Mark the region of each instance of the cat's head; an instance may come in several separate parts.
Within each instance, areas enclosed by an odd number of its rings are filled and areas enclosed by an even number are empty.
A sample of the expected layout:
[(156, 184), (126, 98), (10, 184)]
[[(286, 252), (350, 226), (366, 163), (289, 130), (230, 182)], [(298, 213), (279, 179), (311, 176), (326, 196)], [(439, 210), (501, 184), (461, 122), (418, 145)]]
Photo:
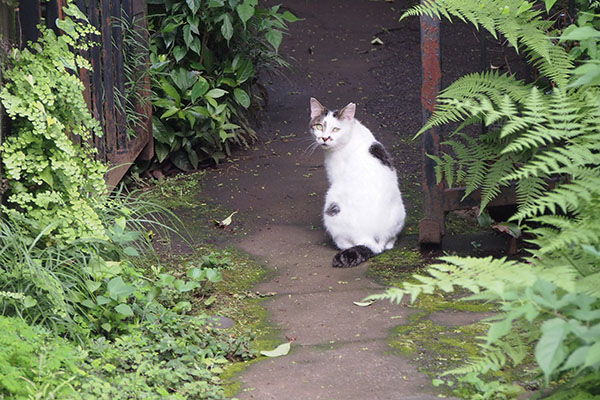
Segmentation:
[(314, 135), (315, 139), (319, 146), (326, 150), (330, 150), (338, 148), (344, 145), (350, 140), (355, 121), (354, 116), (355, 116), (356, 106), (354, 103), (350, 103), (340, 110), (331, 111), (326, 109), (319, 101), (311, 97), (310, 102), (310, 113), (311, 119), (309, 127), (310, 132)]

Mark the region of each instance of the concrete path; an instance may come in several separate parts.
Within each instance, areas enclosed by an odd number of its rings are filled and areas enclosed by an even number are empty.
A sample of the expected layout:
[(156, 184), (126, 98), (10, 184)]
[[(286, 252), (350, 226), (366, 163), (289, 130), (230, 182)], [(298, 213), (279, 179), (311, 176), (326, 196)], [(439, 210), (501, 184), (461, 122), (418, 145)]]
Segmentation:
[[(290, 35), (285, 37), (281, 52), (292, 59), (293, 71), (271, 78), (268, 86), (269, 102), (261, 128), (257, 129), (260, 139), (251, 151), (242, 153), (210, 174), (204, 195), (238, 211), (235, 222), (240, 228), (236, 246), (260, 259), (274, 272), (272, 279), (257, 286), (257, 291), (278, 293), (263, 303), (272, 321), (282, 332), (281, 341), (294, 340), (290, 355), (253, 363), (239, 378), (243, 384), (238, 399), (316, 400), (415, 399), (421, 400), (438, 398), (429, 378), (418, 371), (418, 365), (391, 353), (387, 341), (390, 329), (403, 322), (413, 310), (383, 301), (364, 308), (352, 304), (370, 294), (380, 292), (383, 288), (366, 277), (367, 264), (351, 269), (333, 269), (330, 262), (337, 251), (321, 227), (321, 210), (327, 184), (320, 151), (308, 155), (305, 150), (311, 142), (307, 128), (309, 117), (309, 99), (312, 95), (331, 108), (340, 108), (351, 101), (358, 103), (357, 118), (367, 125), (395, 156), (402, 185), (418, 185), (419, 153), (414, 144), (403, 146), (419, 127), (420, 115), (419, 91), (420, 79), (417, 19), (399, 25), (402, 2), (363, 0), (297, 0), (283, 2), (283, 8), (288, 9), (304, 20), (290, 25)], [(377, 34), (385, 44), (377, 48), (370, 42)], [(416, 212), (407, 199), (408, 213)]]

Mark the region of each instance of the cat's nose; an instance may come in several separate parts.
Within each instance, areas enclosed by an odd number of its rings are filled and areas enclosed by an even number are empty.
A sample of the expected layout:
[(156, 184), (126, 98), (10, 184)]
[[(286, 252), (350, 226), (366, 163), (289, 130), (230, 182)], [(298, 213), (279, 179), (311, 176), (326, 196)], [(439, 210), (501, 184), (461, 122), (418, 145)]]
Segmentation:
[(321, 137), (321, 138), (325, 144), (328, 140), (334, 140), (330, 137), (332, 136), (327, 136), (329, 137)]

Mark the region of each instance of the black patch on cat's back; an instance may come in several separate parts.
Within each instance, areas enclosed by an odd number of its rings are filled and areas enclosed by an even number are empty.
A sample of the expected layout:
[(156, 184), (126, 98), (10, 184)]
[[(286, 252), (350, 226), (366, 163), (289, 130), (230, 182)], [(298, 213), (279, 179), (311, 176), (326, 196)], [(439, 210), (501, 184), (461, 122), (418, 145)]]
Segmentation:
[(384, 166), (388, 167), (393, 170), (394, 169), (391, 156), (381, 144), (375, 141), (369, 148), (369, 153), (374, 157), (378, 159)]
[(328, 206), (328, 207), (325, 212), (325, 214), (331, 217), (335, 216), (336, 215), (341, 211), (339, 206), (337, 203), (333, 202)]

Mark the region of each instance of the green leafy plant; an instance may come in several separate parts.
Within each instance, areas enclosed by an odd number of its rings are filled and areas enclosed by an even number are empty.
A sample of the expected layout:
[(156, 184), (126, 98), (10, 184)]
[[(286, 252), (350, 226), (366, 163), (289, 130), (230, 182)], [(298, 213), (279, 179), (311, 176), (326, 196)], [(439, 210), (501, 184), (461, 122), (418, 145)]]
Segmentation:
[[(465, 300), (491, 301), (500, 305), (500, 313), (488, 320), (489, 328), (480, 357), (463, 367), (446, 373), (462, 376), (461, 381), (473, 385), (479, 392), (474, 398), (489, 399), (512, 398), (518, 394), (515, 385), (483, 377), (487, 372), (502, 369), (506, 364), (519, 365), (531, 355), (536, 361), (541, 385), (552, 387), (554, 391), (549, 398), (586, 398), (599, 392), (600, 346), (600, 221), (600, 175), (598, 154), (600, 134), (600, 89), (592, 68), (581, 68), (595, 63), (593, 56), (598, 34), (588, 29), (568, 27), (560, 40), (556, 32), (549, 31), (553, 22), (543, 20), (531, 1), (491, 0), (480, 3), (438, 1), (417, 6), (406, 14), (425, 14), (465, 19), (488, 30), (494, 35), (501, 33), (517, 50), (529, 53), (530, 63), (539, 70), (540, 78), (532, 84), (525, 84), (511, 76), (488, 72), (468, 75), (456, 81), (439, 95), (436, 111), (420, 132), (435, 126), (459, 122), (454, 137), (445, 143), (454, 151), (436, 158), (438, 180), (446, 179), (447, 185), (466, 182), (467, 195), (477, 189), (482, 189), (481, 211), (498, 194), (502, 186), (516, 185), (519, 203), (517, 213), (509, 220), (532, 237), (531, 255), (523, 262), (504, 259), (444, 257), (443, 263), (429, 267), (426, 275), (416, 277), (420, 283), (403, 285), (377, 297), (400, 301), (407, 294), (414, 300), (419, 294), (439, 290), (451, 292), (458, 288), (468, 289), (473, 295)], [(487, 132), (477, 136), (464, 134), (465, 126), (481, 123), (487, 127)], [(576, 38), (585, 42), (569, 47), (578, 53), (570, 55), (561, 43)], [(546, 7), (551, 7), (555, 1), (546, 1)]]
[(72, 384), (77, 374), (78, 364), (82, 362), (83, 356), (77, 347), (63, 339), (53, 336), (51, 332), (38, 327), (31, 327), (20, 319), (0, 317), (0, 398), (5, 396), (15, 399), (46, 398), (73, 398), (77, 396)]
[[(4, 212), (16, 217), (25, 216), (35, 223), (29, 227), (34, 237), (43, 230), (46, 236), (56, 240), (67, 242), (84, 238), (104, 238), (104, 229), (95, 209), (102, 206), (102, 200), (107, 190), (103, 177), (106, 167), (93, 159), (94, 150), (86, 143), (92, 134), (102, 135), (98, 123), (91, 117), (83, 96), (83, 85), (76, 74), (79, 68), (89, 68), (89, 63), (70, 49), (86, 49), (90, 46), (85, 37), (95, 31), (88, 25), (76, 22), (75, 18), (85, 20), (85, 16), (72, 4), (65, 8), (66, 19), (57, 22), (64, 34), (57, 36), (53, 31), (43, 28), (40, 40), (22, 51), (13, 50), (6, 62), (3, 78), (5, 83), (0, 94), (6, 112), (12, 120), (12, 133), (1, 146), (4, 173), (8, 183), (7, 202)], [(70, 139), (75, 136), (81, 137), (81, 144), (77, 145)]]
[(154, 107), (153, 130), (158, 161), (162, 162), (168, 158), (178, 167), (185, 170), (196, 168), (199, 162), (209, 158), (217, 162), (228, 154), (232, 143), (244, 144), (255, 135), (245, 115), (252, 104), (254, 97), (260, 95), (256, 90), (256, 70), (286, 65), (277, 52), (288, 22), (297, 21), (296, 17), (288, 11), (281, 13), (277, 6), (266, 9), (258, 7), (256, 0), (211, 1), (203, 0), (171, 0), (166, 2), (150, 1), (151, 8), (156, 14), (150, 20), (156, 31), (151, 44), (151, 57), (153, 80), (153, 103)]

